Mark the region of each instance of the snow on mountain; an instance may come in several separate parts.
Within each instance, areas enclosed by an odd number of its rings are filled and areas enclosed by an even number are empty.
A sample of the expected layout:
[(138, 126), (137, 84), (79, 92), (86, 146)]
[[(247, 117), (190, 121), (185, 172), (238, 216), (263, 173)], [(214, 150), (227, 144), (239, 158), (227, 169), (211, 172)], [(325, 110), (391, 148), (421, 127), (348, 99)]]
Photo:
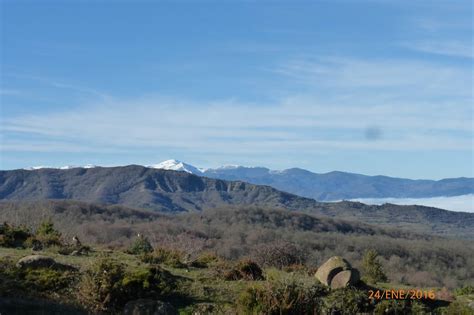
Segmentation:
[(63, 166), (58, 169), (65, 170), (71, 169), (75, 168), (78, 168), (78, 166), (70, 165), (65, 165), (67, 166)]
[(36, 166), (25, 168), (23, 169), (27, 170), (31, 170), (48, 169), (54, 169), (67, 170), (77, 168), (83, 168), (88, 169), (97, 167), (97, 166), (92, 164), (89, 164), (82, 166), (68, 165), (59, 167), (43, 166)]
[(146, 166), (147, 167), (157, 169), (161, 169), (179, 171), (184, 171), (193, 174), (198, 175), (202, 175), (203, 171), (191, 165), (177, 160), (171, 159), (172, 160), (167, 160), (157, 164)]
[(47, 168), (52, 168), (48, 166), (32, 166), (34, 167), (28, 167), (23, 169), (26, 170), (37, 170)]
[(227, 170), (236, 169), (242, 166), (239, 165), (225, 165), (212, 169), (208, 169), (211, 170)]

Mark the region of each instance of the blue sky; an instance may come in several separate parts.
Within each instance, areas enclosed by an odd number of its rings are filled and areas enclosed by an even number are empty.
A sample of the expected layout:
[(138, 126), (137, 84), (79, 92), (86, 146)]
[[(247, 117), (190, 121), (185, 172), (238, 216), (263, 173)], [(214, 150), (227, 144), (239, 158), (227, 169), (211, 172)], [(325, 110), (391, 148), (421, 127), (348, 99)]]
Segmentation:
[(282, 1), (278, 2), (196, 1), (161, 2), (127, 1), (6, 1), (1, 2), (1, 66), (0, 169), (11, 169), (39, 165), (55, 166), (93, 164), (104, 165), (153, 164), (165, 159), (176, 158), (203, 168), (227, 164), (268, 167), (276, 169), (299, 167), (318, 172), (337, 170), (413, 178), (473, 177), (473, 10), (471, 1)]

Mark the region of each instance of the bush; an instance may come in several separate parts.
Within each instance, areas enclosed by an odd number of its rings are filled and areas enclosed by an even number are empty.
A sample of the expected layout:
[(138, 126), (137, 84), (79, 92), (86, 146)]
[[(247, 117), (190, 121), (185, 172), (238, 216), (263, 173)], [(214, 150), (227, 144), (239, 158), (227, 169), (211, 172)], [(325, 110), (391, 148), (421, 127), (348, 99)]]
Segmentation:
[(139, 269), (132, 272), (127, 272), (122, 265), (108, 258), (103, 258), (96, 263), (83, 277), (79, 286), (79, 290), (80, 300), (90, 309), (95, 312), (108, 312), (121, 310), (127, 301), (148, 297), (153, 298), (161, 297), (168, 295), (174, 291), (176, 287), (176, 282), (174, 278), (170, 273), (155, 266), (153, 267)]
[(22, 226), (16, 227), (5, 222), (0, 227), (0, 247), (24, 247), (27, 245), (26, 242), (32, 235), (28, 228)]
[(263, 272), (259, 265), (252, 261), (247, 259), (238, 262), (235, 266), (228, 270), (224, 271), (223, 276), (224, 280), (232, 281), (233, 280), (244, 280), (253, 281), (264, 280)]
[(172, 275), (168, 272), (156, 266), (148, 268), (143, 268), (130, 273), (126, 274), (122, 281), (122, 285), (126, 296), (135, 296), (139, 298), (162, 296), (166, 296), (172, 293), (176, 288), (176, 284)]
[(183, 254), (179, 251), (172, 249), (161, 248), (157, 248), (151, 253), (145, 253), (140, 257), (143, 262), (151, 264), (163, 264), (170, 267), (177, 268), (182, 268), (187, 265), (182, 262), (183, 258)]
[(104, 257), (96, 263), (91, 269), (86, 272), (81, 281), (79, 289), (80, 300), (90, 309), (97, 312), (105, 311), (117, 308), (119, 305), (123, 304), (122, 288), (121, 283), (125, 275), (124, 266)]
[(48, 268), (20, 268), (16, 267), (14, 262), (5, 258), (0, 260), (0, 296), (15, 296), (19, 294), (23, 296), (33, 295), (38, 296), (48, 296), (52, 294), (56, 294), (60, 291), (67, 290), (74, 282), (76, 278), (76, 273), (69, 271), (60, 271)]
[(148, 238), (139, 235), (131, 245), (128, 251), (128, 253), (136, 255), (141, 255), (149, 253), (153, 251), (153, 248), (148, 239)]
[(456, 296), (467, 295), (474, 294), (474, 286), (470, 285), (465, 285), (467, 286), (464, 286), (455, 290), (455, 294)]
[(374, 313), (376, 315), (386, 315), (409, 314), (411, 313), (408, 304), (405, 300), (384, 300), (380, 302), (375, 306)]
[(221, 259), (214, 253), (205, 252), (205, 253), (200, 254), (191, 264), (192, 267), (201, 268), (207, 268), (214, 264), (218, 263)]
[(30, 289), (36, 292), (54, 291), (55, 292), (67, 288), (71, 284), (73, 280), (73, 276), (71, 272), (67, 272), (54, 270), (49, 268), (39, 268), (37, 269), (27, 269), (22, 273), (24, 278), (25, 285)]
[(364, 255), (362, 263), (362, 268), (364, 272), (364, 276), (365, 280), (371, 283), (383, 282), (387, 281), (387, 277), (383, 270), (382, 266), (378, 259), (378, 253), (374, 250), (367, 250)]
[(334, 314), (349, 315), (361, 313), (369, 311), (370, 307), (370, 302), (367, 294), (365, 291), (361, 291), (354, 289), (348, 288), (344, 288), (331, 291), (331, 292), (324, 300), (324, 305), (325, 313), (330, 314)]
[(454, 301), (446, 308), (442, 311), (442, 315), (471, 315), (473, 314), (473, 310), (467, 305), (463, 303), (458, 301)]
[(276, 242), (278, 243), (264, 244), (257, 247), (252, 255), (260, 265), (265, 266), (277, 267), (277, 268), (281, 269), (288, 266), (300, 264), (304, 263), (305, 257), (304, 252), (298, 247), (295, 244), (287, 242)]
[(309, 285), (299, 282), (294, 279), (283, 279), (285, 280), (270, 281), (261, 286), (251, 286), (241, 293), (236, 304), (241, 313), (250, 314), (320, 314), (322, 303), (321, 297), (326, 294), (326, 289), (317, 283), (313, 283)]
[(53, 222), (49, 219), (44, 221), (43, 221), (38, 228), (36, 232), (36, 238), (42, 245), (46, 247), (53, 246), (60, 246), (62, 245), (61, 238), (61, 233), (54, 228), (54, 226)]

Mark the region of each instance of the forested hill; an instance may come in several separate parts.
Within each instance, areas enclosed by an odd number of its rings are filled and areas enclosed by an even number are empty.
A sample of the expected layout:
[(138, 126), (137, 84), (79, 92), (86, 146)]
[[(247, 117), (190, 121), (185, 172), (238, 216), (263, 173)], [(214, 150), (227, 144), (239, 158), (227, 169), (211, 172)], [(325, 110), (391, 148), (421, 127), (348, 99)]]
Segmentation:
[(470, 238), (474, 236), (474, 214), (455, 212), (420, 206), (400, 206), (388, 204), (380, 206), (371, 206), (354, 202), (323, 203), (310, 199), (279, 191), (268, 186), (260, 186), (237, 181), (228, 181), (197, 176), (189, 173), (155, 169), (132, 165), (123, 167), (115, 167), (77, 168), (65, 170), (51, 169), (0, 171), (0, 200), (23, 201), (54, 199), (76, 200), (95, 203), (125, 205), (130, 207), (170, 212), (198, 211), (231, 205), (240, 206), (254, 206), (310, 212), (320, 216), (328, 216), (387, 226), (408, 228), (421, 232), (434, 233), (440, 235), (452, 235)]

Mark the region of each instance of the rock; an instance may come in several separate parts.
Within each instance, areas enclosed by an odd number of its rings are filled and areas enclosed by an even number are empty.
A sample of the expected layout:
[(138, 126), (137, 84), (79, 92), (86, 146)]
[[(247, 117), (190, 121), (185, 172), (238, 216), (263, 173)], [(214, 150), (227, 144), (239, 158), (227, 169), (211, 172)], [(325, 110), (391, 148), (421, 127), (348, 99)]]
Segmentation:
[(22, 258), (17, 262), (16, 266), (20, 268), (30, 268), (34, 269), (39, 268), (50, 268), (56, 270), (60, 270), (64, 271), (71, 270), (78, 270), (74, 267), (69, 265), (63, 264), (56, 262), (53, 258), (45, 256), (39, 255), (30, 255)]
[(22, 258), (17, 262), (16, 266), (20, 268), (47, 268), (51, 267), (56, 263), (54, 259), (46, 256), (38, 255), (29, 255), (31, 256), (26, 256)]
[(347, 270), (351, 270), (351, 265), (343, 258), (339, 256), (333, 256), (322, 265), (318, 269), (315, 275), (318, 280), (325, 285), (329, 286), (333, 277), (341, 271)]
[(347, 286), (356, 284), (359, 281), (360, 277), (359, 273), (356, 269), (352, 268), (348, 261), (343, 258), (339, 256), (333, 256), (327, 261), (319, 267), (315, 275), (315, 276), (323, 285), (329, 286), (333, 289), (342, 288)]
[(343, 288), (356, 283), (360, 280), (360, 276), (358, 271), (356, 269), (352, 269), (350, 270), (345, 270), (338, 273), (334, 276), (330, 284), (331, 288), (334, 289)]
[(140, 299), (136, 300), (130, 301), (124, 306), (123, 315), (177, 315), (178, 313), (176, 309), (172, 305), (168, 303), (156, 300), (146, 299)]

